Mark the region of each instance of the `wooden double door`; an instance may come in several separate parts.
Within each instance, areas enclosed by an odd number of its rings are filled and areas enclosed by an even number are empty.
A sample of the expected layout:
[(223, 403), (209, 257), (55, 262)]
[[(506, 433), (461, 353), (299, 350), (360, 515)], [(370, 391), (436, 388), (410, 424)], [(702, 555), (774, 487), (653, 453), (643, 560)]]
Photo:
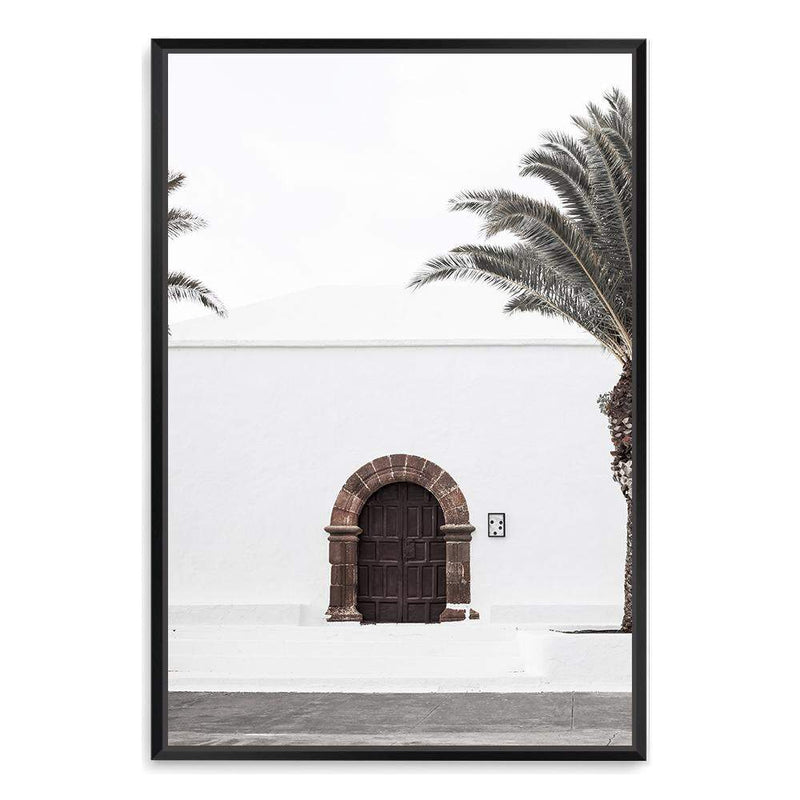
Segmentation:
[(445, 607), (446, 554), (445, 541), (439, 529), (444, 523), (443, 512), (433, 495), (422, 487), (412, 483), (393, 483), (380, 488), (368, 499), (359, 517), (358, 572), (357, 605), (365, 623), (436, 623)]

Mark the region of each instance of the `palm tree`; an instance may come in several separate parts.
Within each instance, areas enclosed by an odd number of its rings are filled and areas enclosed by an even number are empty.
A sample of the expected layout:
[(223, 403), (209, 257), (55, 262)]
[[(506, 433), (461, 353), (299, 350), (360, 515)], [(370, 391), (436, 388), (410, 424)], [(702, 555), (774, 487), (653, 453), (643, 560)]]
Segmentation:
[(571, 118), (579, 131), (578, 139), (560, 132), (544, 133), (541, 147), (526, 154), (521, 161), (521, 175), (541, 178), (554, 188), (560, 200), (560, 207), (509, 191), (496, 190), (464, 192), (449, 202), (452, 209), (473, 211), (484, 220), (482, 229), (487, 238), (505, 231), (515, 235), (516, 242), (510, 246), (464, 245), (430, 261), (409, 285), (416, 288), (435, 281), (452, 279), (484, 282), (509, 294), (505, 312), (534, 311), (566, 320), (585, 329), (621, 363), (621, 376), (612, 391), (599, 399), (601, 409), (608, 417), (612, 441), (612, 473), (627, 503), (627, 541), (624, 580), (623, 632), (632, 630), (632, 398), (631, 365), (633, 355), (632, 151), (632, 114), (629, 100), (616, 88), (606, 94), (607, 112), (589, 103), (587, 116)]
[[(191, 277), (185, 273), (177, 271), (169, 271), (167, 278), (167, 295), (169, 300), (176, 301), (190, 301), (199, 303), (222, 317), (227, 316), (227, 311), (224, 305), (214, 292), (197, 279)], [(206, 226), (206, 220), (182, 208), (170, 208), (167, 215), (168, 233), (169, 238), (173, 239), (184, 233), (198, 230)], [(186, 179), (182, 173), (170, 171), (168, 175), (168, 193), (171, 193), (182, 186)]]

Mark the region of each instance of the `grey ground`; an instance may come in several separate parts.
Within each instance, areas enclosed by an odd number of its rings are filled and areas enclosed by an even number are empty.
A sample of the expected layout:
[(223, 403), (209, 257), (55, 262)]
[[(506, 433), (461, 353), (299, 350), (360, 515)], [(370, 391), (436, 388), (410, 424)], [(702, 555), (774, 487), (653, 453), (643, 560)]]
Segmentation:
[(170, 692), (169, 697), (169, 745), (327, 745), (331, 746), (386, 745), (579, 745), (619, 746), (631, 744), (631, 693), (426, 693), (422, 694)]

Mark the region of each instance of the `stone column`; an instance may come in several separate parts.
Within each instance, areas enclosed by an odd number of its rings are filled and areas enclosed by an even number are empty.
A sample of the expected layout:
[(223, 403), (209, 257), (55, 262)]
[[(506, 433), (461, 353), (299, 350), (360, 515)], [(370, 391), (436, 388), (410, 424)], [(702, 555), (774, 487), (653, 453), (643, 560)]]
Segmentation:
[(331, 525), (323, 528), (329, 535), (329, 561), (331, 565), (330, 604), (325, 616), (328, 622), (341, 621), (361, 622), (362, 616), (356, 607), (357, 579), (357, 558), (358, 536), (362, 533), (362, 529), (353, 525)]
[(469, 619), (477, 619), (479, 615), (469, 607), (471, 600), (470, 571), (470, 544), (475, 527), (468, 524), (445, 524), (439, 529), (444, 535), (446, 546), (446, 607), (439, 617), (440, 622), (465, 620), (469, 609)]

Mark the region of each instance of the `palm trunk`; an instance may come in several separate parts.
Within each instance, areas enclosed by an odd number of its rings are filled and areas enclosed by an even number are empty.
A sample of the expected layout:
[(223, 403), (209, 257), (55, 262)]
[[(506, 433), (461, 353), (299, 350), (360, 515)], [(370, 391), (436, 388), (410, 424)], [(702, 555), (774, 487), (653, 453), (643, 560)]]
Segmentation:
[(609, 427), (614, 448), (611, 452), (613, 478), (619, 484), (627, 505), (626, 548), (624, 579), (624, 603), (621, 630), (626, 633), (632, 631), (632, 530), (633, 526), (632, 513), (632, 442), (633, 422), (631, 361), (623, 363), (622, 375), (608, 397), (605, 409), (609, 419)]

